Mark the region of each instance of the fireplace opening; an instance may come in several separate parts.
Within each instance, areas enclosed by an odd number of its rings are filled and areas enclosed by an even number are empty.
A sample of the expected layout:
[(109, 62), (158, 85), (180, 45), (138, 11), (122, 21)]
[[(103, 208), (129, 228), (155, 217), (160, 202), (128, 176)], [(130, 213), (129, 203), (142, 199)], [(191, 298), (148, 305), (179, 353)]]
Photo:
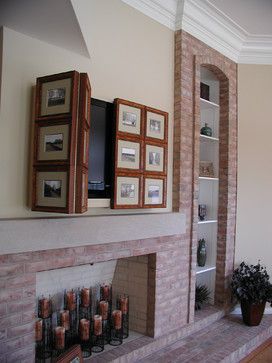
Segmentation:
[[(123, 340), (123, 344), (144, 335), (152, 336), (154, 329), (154, 310), (155, 274), (150, 272), (155, 267), (153, 262), (156, 254), (150, 254), (113, 260), (78, 266), (40, 272), (36, 273), (36, 295), (37, 301), (42, 297), (50, 297), (52, 302), (52, 327), (58, 326), (58, 313), (65, 308), (64, 292), (68, 290), (75, 290), (84, 288), (90, 288), (91, 292), (91, 310), (90, 308), (91, 320), (97, 313), (97, 292), (102, 284), (112, 285), (112, 310), (116, 309), (117, 301), (117, 297), (124, 294), (129, 296), (129, 337)], [(107, 344), (104, 351), (114, 348)], [(38, 303), (36, 313), (38, 314)]]

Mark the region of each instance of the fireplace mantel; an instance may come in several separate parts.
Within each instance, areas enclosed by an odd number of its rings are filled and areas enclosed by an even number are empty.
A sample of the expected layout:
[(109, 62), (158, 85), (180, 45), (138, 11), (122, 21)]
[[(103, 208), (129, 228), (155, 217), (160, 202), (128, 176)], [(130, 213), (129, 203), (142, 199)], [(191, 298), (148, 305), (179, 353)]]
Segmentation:
[(70, 247), (82, 246), (123, 241), (182, 234), (185, 233), (185, 215), (181, 213), (163, 213), (158, 214), (150, 214), (128, 215), (66, 218), (60, 218), (5, 220), (0, 220), (0, 254), (7, 254)]

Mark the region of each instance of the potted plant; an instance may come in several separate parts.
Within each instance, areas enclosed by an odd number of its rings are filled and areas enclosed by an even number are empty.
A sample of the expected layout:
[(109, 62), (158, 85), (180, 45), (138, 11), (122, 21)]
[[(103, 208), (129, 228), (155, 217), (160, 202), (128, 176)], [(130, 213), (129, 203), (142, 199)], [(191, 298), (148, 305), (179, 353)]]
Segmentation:
[(203, 305), (207, 304), (210, 300), (210, 292), (207, 286), (203, 285), (196, 285), (195, 294), (195, 310), (199, 310), (201, 309)]
[(269, 276), (265, 267), (261, 266), (259, 261), (257, 265), (249, 265), (244, 262), (242, 262), (238, 268), (234, 270), (231, 283), (232, 292), (240, 302), (243, 320), (246, 325), (255, 326), (260, 324), (263, 314), (266, 302), (268, 302), (272, 305), (272, 286), (269, 280)]

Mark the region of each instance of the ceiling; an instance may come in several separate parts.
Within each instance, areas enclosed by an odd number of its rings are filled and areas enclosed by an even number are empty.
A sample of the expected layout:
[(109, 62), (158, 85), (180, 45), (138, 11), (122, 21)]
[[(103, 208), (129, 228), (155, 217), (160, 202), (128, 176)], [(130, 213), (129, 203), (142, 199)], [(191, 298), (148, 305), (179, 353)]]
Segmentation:
[(234, 22), (240, 26), (246, 31), (250, 34), (267, 35), (272, 36), (272, 0), (209, 0), (210, 3), (214, 5), (217, 9), (221, 11), (227, 16)]
[(90, 57), (82, 35), (81, 30), (74, 12), (73, 6), (69, 0), (0, 0), (0, 26), (4, 26), (24, 34), (66, 49), (88, 57)]
[(176, 30), (182, 29), (196, 37), (238, 63), (272, 64), (272, 0), (121, 0), (124, 2), (171, 29)]
[[(183, 29), (238, 63), (272, 64), (272, 0), (121, 0), (125, 3), (133, 7), (153, 19), (173, 30)], [(88, 57), (89, 53), (74, 9), (71, 0), (0, 0), (0, 24), (22, 33)], [(84, 7), (84, 0), (77, 0), (77, 7)]]

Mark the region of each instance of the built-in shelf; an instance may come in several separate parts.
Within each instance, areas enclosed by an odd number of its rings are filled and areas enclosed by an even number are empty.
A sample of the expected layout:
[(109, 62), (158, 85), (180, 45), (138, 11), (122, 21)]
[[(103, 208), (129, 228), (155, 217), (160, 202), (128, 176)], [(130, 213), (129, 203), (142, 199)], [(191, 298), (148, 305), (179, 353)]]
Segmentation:
[(203, 110), (204, 109), (218, 109), (219, 107), (219, 105), (218, 104), (207, 100), (202, 98), (200, 98), (200, 104)]
[(196, 273), (197, 275), (200, 274), (207, 272), (213, 271), (217, 268), (214, 266), (209, 266), (207, 265), (203, 267), (197, 266), (196, 269)]
[(206, 224), (217, 223), (217, 220), (213, 220), (215, 219), (211, 220), (198, 221), (198, 224)]
[(207, 141), (218, 142), (219, 140), (219, 138), (213, 137), (208, 136), (200, 134), (200, 140)]
[(206, 177), (200, 176), (199, 179), (202, 180), (208, 180), (215, 181), (219, 181), (219, 178), (213, 177)]

